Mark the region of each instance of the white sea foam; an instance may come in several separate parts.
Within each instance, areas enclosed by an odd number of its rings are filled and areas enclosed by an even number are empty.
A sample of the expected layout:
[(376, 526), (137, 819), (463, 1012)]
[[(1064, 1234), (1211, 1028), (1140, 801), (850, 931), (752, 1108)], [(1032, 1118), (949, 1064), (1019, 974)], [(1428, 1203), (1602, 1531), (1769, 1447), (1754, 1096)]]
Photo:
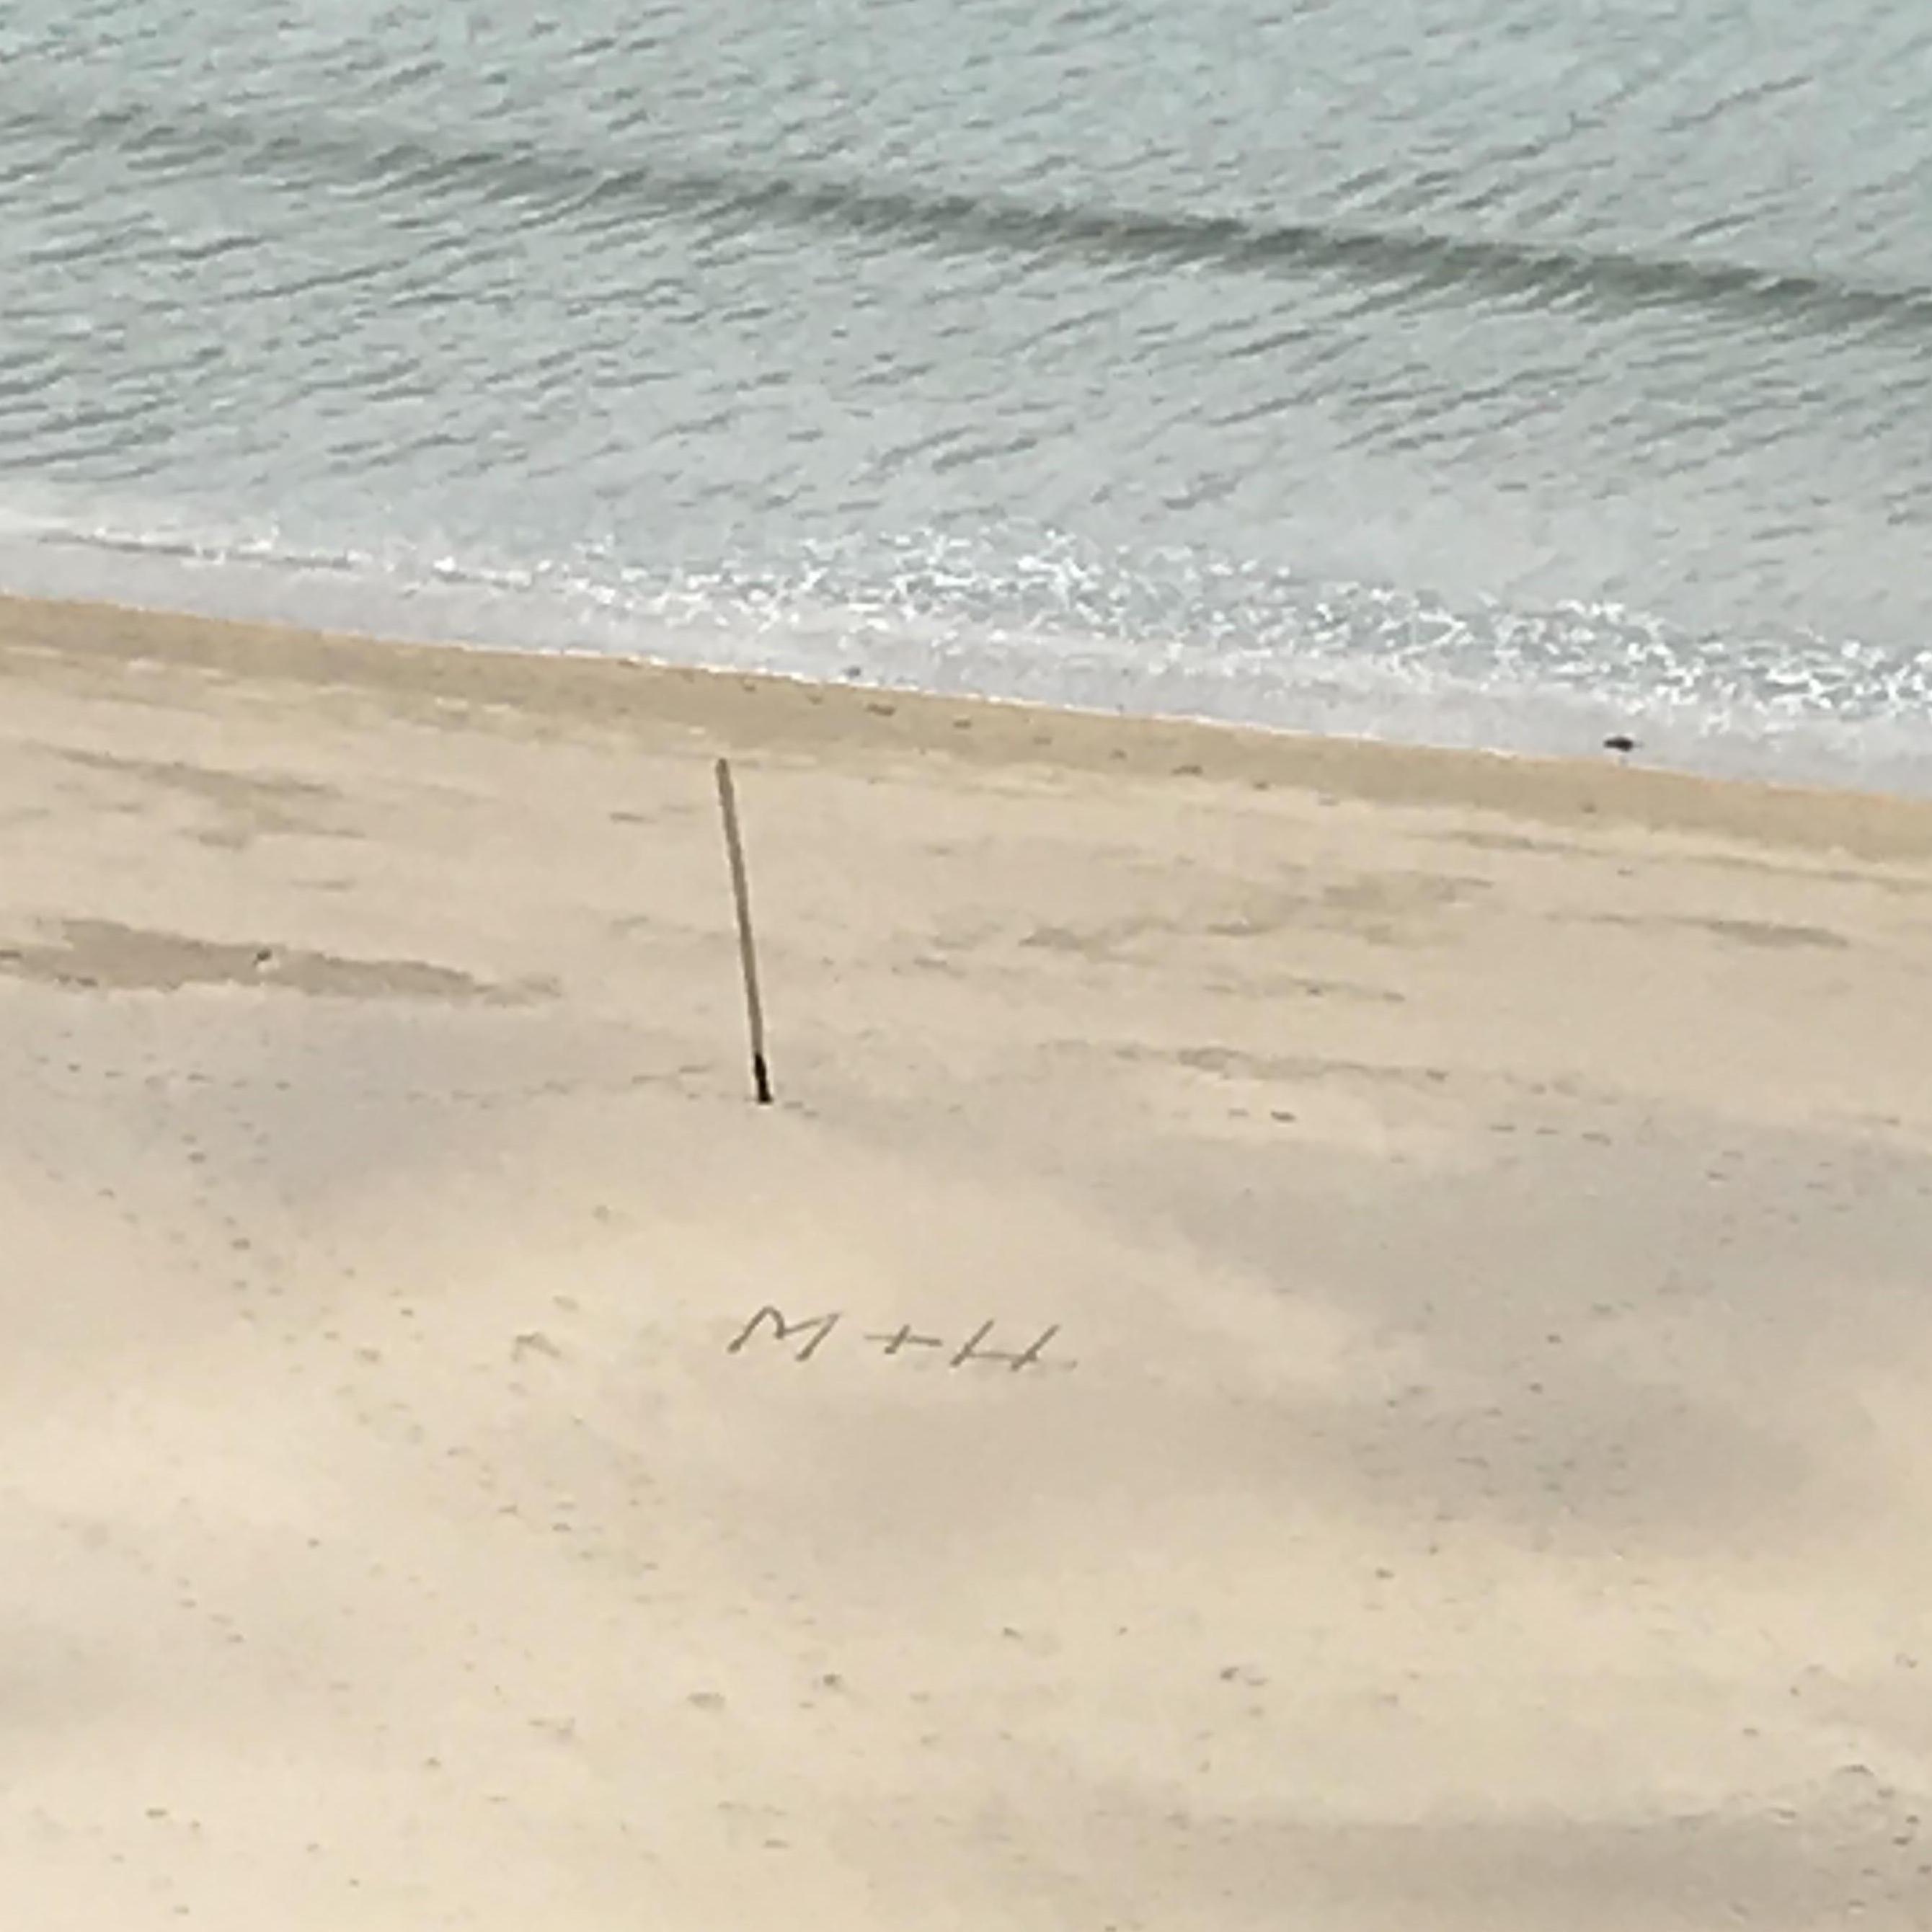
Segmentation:
[(1136, 714), (1176, 716), (1418, 743), (1547, 753), (1593, 752), (1610, 734), (1634, 736), (1646, 759), (1690, 770), (1932, 793), (1932, 659), (1853, 642), (1686, 637), (1624, 608), (1568, 604), (1544, 613), (1450, 608), (1379, 586), (1250, 577), (1231, 566), (1167, 554), (1150, 579), (1036, 536), (1016, 571), (995, 576), (965, 544), (908, 540), (866, 576), (851, 545), (818, 549), (785, 576), (714, 569), (663, 574), (604, 558), (538, 562), (284, 546), (261, 533), (217, 539), (113, 527), (63, 531), (16, 516), (0, 521), (0, 580), (19, 590), (456, 644), (614, 655)]

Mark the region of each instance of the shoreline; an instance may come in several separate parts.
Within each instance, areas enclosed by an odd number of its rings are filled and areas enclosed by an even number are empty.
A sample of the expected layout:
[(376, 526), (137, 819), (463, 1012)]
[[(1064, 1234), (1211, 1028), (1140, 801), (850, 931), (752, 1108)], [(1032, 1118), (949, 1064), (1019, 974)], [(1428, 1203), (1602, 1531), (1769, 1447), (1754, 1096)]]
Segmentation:
[(1932, 798), (1700, 773), (1601, 758), (1429, 746), (1213, 721), (1074, 710), (1002, 698), (960, 697), (578, 651), (368, 636), (82, 601), (0, 595), (0, 655), (43, 650), (97, 664), (134, 665), (150, 657), (218, 674), (368, 690), (480, 709), (503, 706), (647, 730), (704, 730), (746, 748), (802, 751), (856, 728), (868, 748), (881, 753), (935, 753), (976, 765), (1022, 764), (1329, 792), (1367, 803), (1460, 806), (1561, 824), (1594, 818), (1670, 832), (1709, 833), (1875, 859), (1932, 855)]

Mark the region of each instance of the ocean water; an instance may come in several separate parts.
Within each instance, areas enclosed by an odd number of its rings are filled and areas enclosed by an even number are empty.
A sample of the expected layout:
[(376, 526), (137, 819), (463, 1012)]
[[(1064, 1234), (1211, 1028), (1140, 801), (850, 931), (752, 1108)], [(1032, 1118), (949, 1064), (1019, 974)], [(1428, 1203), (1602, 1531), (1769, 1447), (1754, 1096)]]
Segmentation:
[(0, 586), (476, 642), (609, 651), (1448, 743), (1580, 750), (1626, 730), (1663, 763), (1932, 792), (1932, 13), (1900, 0), (4, 0), (0, 40)]

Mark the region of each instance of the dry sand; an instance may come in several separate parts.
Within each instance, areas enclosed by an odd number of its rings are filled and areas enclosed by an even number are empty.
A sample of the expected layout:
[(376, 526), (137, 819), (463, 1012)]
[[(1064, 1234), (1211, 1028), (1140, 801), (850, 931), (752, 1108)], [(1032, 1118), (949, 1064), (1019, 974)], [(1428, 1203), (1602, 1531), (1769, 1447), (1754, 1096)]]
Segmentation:
[[(1556, 764), (1400, 752), (616, 666), (390, 647), (70, 607), (0, 604), (0, 1205), (8, 1341), (0, 1367), (0, 1918), (25, 1932), (383, 1932), (1296, 1928), (1322, 1932), (1668, 1932), (1932, 1924), (1932, 807)], [(781, 1105), (752, 1107), (710, 760), (734, 754), (752, 852)]]

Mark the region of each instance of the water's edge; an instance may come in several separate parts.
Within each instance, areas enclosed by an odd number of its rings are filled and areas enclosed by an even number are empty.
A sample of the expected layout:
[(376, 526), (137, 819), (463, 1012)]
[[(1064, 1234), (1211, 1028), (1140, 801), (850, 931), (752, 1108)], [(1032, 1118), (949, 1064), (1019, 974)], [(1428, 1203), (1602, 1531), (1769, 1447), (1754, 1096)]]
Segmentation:
[[(1568, 740), (1546, 728), (1511, 740), (1475, 728), (1497, 724), (1501, 711), (1480, 719), (1472, 706), (1449, 721), (1460, 728), (1430, 730), (1428, 706), (1418, 703), (1406, 730), (1340, 719), (1262, 718), (1198, 707), (1129, 706), (1030, 688), (1022, 676), (1000, 688), (880, 675), (855, 664), (838, 676), (758, 649), (755, 638), (722, 628), (665, 626), (656, 636), (618, 647), (584, 631), (570, 636), (572, 620), (561, 610), (550, 614), (554, 632), (540, 642), (491, 629), (492, 597), (462, 583), (420, 586), (416, 596), (380, 617), (356, 585), (322, 586), (303, 621), (287, 614), (282, 585), (249, 596), (244, 572), (211, 568), (200, 586), (130, 573), (108, 592), (58, 567), (17, 569), (0, 550), (0, 629), (8, 626), (9, 607), (52, 604), (70, 616), (170, 620), (259, 629), (299, 646), (334, 640), (380, 651), (453, 652), (484, 659), (634, 664), (643, 669), (734, 681), (744, 677), (814, 689), (880, 692), (1102, 724), (1198, 728), (1216, 735), (1402, 760), (1409, 752), (1460, 772), (1605, 772), (1690, 783), (1735, 799), (1776, 796), (1788, 805), (1830, 813), (1895, 805), (1912, 809), (1932, 796), (1932, 772), (1906, 770), (1906, 783), (1872, 784), (1867, 772), (1805, 772), (1753, 755), (1749, 745), (1724, 746), (1718, 758), (1642, 741), (1625, 752), (1620, 733), (1600, 734), (1600, 718), (1577, 715)], [(1455, 796), (1454, 785), (1438, 789), (1446, 802)]]

